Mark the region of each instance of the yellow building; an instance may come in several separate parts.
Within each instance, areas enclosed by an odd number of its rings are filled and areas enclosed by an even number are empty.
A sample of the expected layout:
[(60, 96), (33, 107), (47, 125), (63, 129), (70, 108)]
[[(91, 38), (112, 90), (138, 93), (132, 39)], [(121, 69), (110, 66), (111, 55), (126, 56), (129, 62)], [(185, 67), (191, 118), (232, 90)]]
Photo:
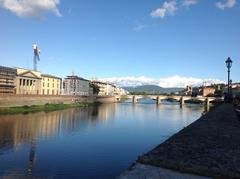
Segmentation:
[(61, 93), (61, 78), (46, 74), (41, 74), (41, 72), (30, 70), (25, 69), (21, 68), (16, 68), (17, 72), (17, 75), (15, 79), (16, 93), (17, 94), (25, 94), (44, 95), (60, 95)]
[(16, 78), (15, 79), (15, 83), (14, 81), (16, 88), (16, 94), (41, 94), (41, 73), (37, 71), (34, 71), (21, 68), (16, 68), (17, 72)]
[(41, 77), (42, 77), (41, 84), (41, 89), (42, 87), (41, 94), (44, 95), (60, 95), (61, 93), (61, 84), (62, 80), (61, 78), (46, 74), (42, 74)]

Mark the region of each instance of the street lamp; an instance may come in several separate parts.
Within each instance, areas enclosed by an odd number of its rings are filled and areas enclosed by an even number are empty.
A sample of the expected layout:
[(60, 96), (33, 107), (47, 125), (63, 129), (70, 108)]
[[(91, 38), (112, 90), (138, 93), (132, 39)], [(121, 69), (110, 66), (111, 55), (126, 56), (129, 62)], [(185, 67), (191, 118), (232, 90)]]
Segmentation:
[(230, 98), (230, 69), (232, 65), (232, 61), (233, 62), (229, 56), (228, 59), (225, 61), (227, 69), (228, 69), (228, 88), (227, 99), (229, 102)]
[(230, 83), (229, 87), (230, 85), (230, 94), (229, 92), (231, 101), (232, 99), (232, 81), (231, 79), (229, 83)]

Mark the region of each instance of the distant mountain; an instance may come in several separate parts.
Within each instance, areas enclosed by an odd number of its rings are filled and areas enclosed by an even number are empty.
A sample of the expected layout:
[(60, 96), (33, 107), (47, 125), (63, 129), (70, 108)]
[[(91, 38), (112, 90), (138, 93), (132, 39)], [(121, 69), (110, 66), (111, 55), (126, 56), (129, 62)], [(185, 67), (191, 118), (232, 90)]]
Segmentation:
[(184, 90), (184, 88), (163, 88), (156, 85), (141, 85), (143, 86), (131, 87), (124, 87), (124, 89), (125, 89), (131, 93), (138, 93), (155, 94), (168, 94), (178, 92)]

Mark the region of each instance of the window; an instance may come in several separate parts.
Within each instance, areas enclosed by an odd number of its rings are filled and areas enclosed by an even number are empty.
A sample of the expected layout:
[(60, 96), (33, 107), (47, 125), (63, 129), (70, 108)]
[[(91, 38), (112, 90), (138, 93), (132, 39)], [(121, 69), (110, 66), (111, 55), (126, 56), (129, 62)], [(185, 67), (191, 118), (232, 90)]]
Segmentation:
[(29, 84), (29, 80), (27, 80), (27, 87)]
[(22, 84), (22, 79), (20, 79), (20, 87)]
[(47, 95), (49, 95), (49, 88), (47, 91)]
[(52, 85), (53, 89), (54, 87), (54, 82)]
[(52, 90), (52, 95), (54, 95), (54, 90)]
[(45, 93), (44, 88), (42, 91), (43, 96)]
[(23, 79), (23, 86), (25, 86), (25, 81), (27, 80)]
[(49, 86), (49, 82), (47, 86), (48, 88)]
[(43, 81), (43, 87), (45, 87), (45, 83)]

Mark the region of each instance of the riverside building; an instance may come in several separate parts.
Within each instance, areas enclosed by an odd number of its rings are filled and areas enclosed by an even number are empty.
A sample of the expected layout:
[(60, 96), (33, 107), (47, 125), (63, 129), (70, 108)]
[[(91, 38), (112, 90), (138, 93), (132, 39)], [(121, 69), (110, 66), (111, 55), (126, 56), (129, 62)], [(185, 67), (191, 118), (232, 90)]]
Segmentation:
[(117, 86), (114, 90), (114, 94), (117, 95), (127, 95), (130, 93), (128, 91), (122, 88), (118, 87)]
[(30, 94), (37, 95), (41, 94), (41, 73), (37, 71), (29, 70), (21, 68), (16, 68), (17, 73), (16, 75), (15, 82), (16, 90), (16, 94)]
[(11, 68), (7, 67), (0, 66), (0, 94), (15, 94), (16, 92), (15, 84), (14, 84), (16, 73), (16, 69)]
[(68, 77), (64, 79), (63, 85), (63, 89), (64, 95), (71, 95), (84, 96), (88, 96), (89, 94), (89, 80), (87, 80), (83, 78), (73, 75), (71, 76), (66, 76)]
[(99, 91), (98, 95), (101, 96), (109, 96), (107, 95), (111, 96), (115, 94), (115, 92), (116, 86), (110, 83), (106, 82), (99, 81), (95, 80), (91, 81), (91, 83), (97, 85), (99, 87)]
[(40, 94), (45, 95), (60, 95), (61, 93), (61, 89), (62, 79), (59, 77), (54, 76), (47, 74), (42, 74), (41, 77), (42, 77), (41, 84), (41, 88), (42, 88), (41, 92), (43, 92)]

